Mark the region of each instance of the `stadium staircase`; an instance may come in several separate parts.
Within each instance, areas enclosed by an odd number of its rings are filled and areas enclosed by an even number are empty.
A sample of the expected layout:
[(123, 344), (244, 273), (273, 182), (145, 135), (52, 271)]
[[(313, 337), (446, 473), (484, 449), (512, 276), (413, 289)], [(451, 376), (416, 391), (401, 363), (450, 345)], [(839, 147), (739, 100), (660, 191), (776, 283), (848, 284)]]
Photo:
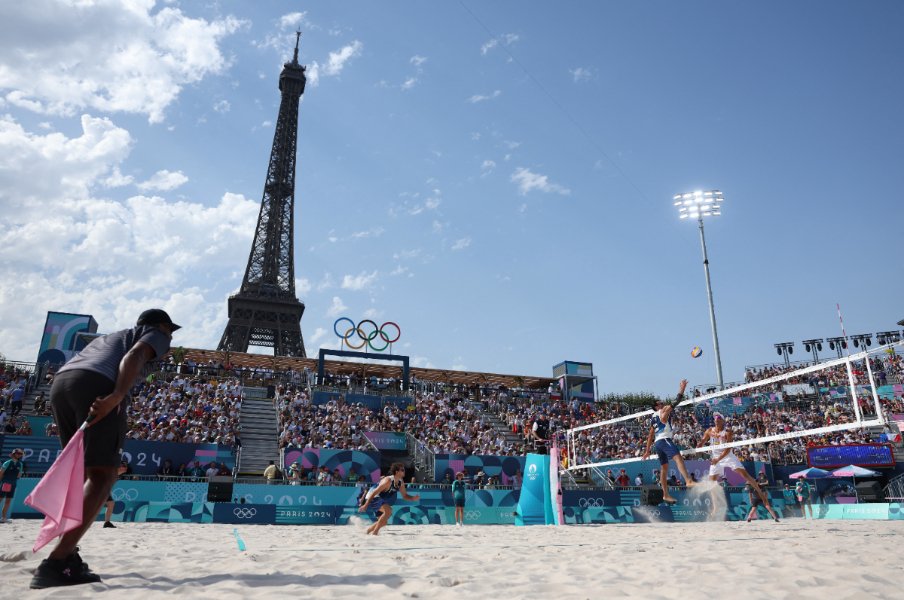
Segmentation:
[[(33, 388), (26, 396), (23, 401), (23, 406), (21, 414), (25, 416), (31, 416), (37, 414), (34, 409), (36, 400), (42, 391), (49, 410), (50, 391), (51, 385), (42, 381), (39, 385)], [(43, 432), (35, 432), (35, 435), (43, 435)]]
[(507, 443), (512, 444), (518, 444), (523, 442), (523, 436), (513, 433), (507, 425), (494, 413), (486, 408), (485, 403), (472, 397), (468, 400), (471, 406), (477, 412), (484, 423), (488, 424), (496, 431), (502, 434)]
[(277, 461), (279, 457), (277, 412), (272, 398), (267, 398), (267, 388), (245, 387), (243, 391), (242, 404), (240, 415), (240, 437), (242, 445), (237, 472), (240, 477), (248, 477), (261, 476), (271, 460)]

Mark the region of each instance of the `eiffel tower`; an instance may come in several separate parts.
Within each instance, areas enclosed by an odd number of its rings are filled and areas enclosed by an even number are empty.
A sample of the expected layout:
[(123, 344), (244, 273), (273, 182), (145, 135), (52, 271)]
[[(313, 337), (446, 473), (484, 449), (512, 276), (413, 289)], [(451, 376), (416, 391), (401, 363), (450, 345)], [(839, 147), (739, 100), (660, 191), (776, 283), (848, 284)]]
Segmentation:
[(272, 347), (276, 356), (306, 357), (300, 322), (305, 306), (296, 296), (294, 270), (294, 190), (296, 159), (298, 106), (306, 84), (305, 67), (298, 63), (299, 32), (297, 32), (293, 61), (285, 63), (279, 79), (281, 98), (258, 221), (246, 269), (240, 290), (228, 299), (229, 319), (218, 347), (222, 351), (246, 352), (250, 345)]

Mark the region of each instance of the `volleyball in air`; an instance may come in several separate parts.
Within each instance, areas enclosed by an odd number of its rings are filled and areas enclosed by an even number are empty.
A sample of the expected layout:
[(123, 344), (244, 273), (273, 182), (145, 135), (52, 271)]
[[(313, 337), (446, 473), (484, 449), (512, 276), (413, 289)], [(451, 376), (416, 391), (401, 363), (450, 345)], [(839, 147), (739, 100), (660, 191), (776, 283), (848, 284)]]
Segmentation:
[(695, 346), (691, 351), (691, 356), (694, 358), (698, 358), (702, 355), (703, 351), (702, 350), (699, 346)]

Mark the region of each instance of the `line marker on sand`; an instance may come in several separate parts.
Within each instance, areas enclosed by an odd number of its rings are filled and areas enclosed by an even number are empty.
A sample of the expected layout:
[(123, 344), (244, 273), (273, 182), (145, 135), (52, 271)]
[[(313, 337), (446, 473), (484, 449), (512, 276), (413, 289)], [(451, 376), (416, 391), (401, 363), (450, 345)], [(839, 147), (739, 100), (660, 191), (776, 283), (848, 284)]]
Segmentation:
[(246, 551), (246, 546), (237, 529), (238, 528), (234, 528), (233, 533), (236, 539), (239, 551), (242, 552)]

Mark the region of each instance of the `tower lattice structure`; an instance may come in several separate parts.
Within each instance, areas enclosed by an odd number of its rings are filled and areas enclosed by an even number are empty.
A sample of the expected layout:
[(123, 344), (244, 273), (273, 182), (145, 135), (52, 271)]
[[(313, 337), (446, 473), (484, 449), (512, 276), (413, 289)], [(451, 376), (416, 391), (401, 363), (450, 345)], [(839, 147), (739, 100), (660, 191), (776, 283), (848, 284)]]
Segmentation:
[(298, 63), (298, 32), (292, 61), (284, 64), (279, 80), (281, 99), (257, 226), (240, 291), (228, 298), (228, 322), (218, 346), (218, 350), (246, 352), (249, 345), (272, 347), (276, 356), (306, 357), (300, 322), (305, 306), (296, 296), (294, 270), (294, 204), (298, 107), (306, 84), (305, 67)]

